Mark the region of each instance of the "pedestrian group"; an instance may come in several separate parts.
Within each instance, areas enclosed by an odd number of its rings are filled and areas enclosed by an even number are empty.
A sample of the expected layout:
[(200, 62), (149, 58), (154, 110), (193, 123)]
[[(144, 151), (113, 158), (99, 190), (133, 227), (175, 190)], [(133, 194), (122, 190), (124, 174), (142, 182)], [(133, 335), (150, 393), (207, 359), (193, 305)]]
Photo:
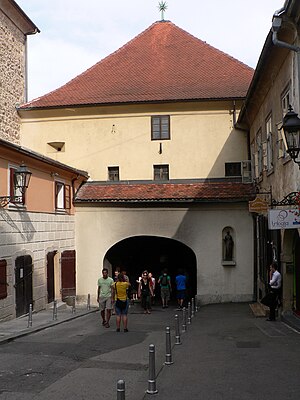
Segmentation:
[[(98, 285), (97, 300), (99, 304), (100, 312), (102, 320), (102, 325), (106, 328), (110, 328), (110, 319), (112, 314), (116, 314), (116, 331), (120, 333), (122, 324), (124, 332), (128, 332), (128, 311), (130, 303), (137, 299), (140, 300), (144, 314), (151, 314), (152, 306), (154, 304), (157, 286), (160, 288), (160, 295), (163, 309), (168, 307), (172, 291), (171, 278), (166, 268), (159, 277), (156, 286), (156, 281), (151, 272), (144, 270), (137, 282), (137, 290), (132, 289), (130, 282), (125, 269), (117, 268), (114, 274), (114, 280), (109, 275), (108, 268), (103, 268), (102, 275), (98, 280)], [(182, 269), (179, 269), (175, 279), (176, 291), (176, 296), (178, 304), (178, 309), (182, 309), (186, 298), (186, 286), (187, 280)]]

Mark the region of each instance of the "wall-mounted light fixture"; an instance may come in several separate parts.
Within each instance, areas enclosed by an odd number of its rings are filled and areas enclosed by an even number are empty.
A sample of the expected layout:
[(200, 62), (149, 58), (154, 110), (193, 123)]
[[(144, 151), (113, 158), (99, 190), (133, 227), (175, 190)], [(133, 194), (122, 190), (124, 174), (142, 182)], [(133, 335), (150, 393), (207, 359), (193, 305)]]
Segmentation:
[(297, 113), (294, 112), (292, 107), (289, 105), (289, 110), (283, 119), (282, 129), (284, 130), (286, 149), (288, 153), (295, 163), (297, 163), (300, 169), (300, 161), (299, 157), (300, 149), (300, 120)]
[[(14, 189), (20, 192), (24, 195), (29, 185), (30, 179), (32, 174), (24, 164), (23, 162), (14, 172)], [(20, 197), (21, 196), (17, 196), (13, 195), (15, 196), (0, 196), (0, 207), (4, 207), (11, 202), (15, 202), (19, 201)]]

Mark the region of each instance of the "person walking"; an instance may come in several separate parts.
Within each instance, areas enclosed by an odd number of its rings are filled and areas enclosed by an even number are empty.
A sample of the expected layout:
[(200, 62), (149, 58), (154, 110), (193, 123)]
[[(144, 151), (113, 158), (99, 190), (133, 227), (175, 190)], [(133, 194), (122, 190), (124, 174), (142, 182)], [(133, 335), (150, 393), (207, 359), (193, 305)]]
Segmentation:
[(183, 270), (179, 268), (178, 273), (175, 279), (176, 285), (176, 296), (179, 308), (180, 309), (184, 308), (183, 307), (183, 303), (186, 296), (186, 277), (183, 273)]
[(281, 287), (281, 282), (282, 280), (281, 275), (278, 270), (277, 263), (273, 262), (270, 267), (270, 279), (269, 284), (271, 296), (269, 308), (270, 308), (270, 312), (268, 320), (271, 321), (275, 321), (276, 319), (276, 309), (280, 295)]
[(118, 281), (114, 285), (115, 295), (115, 299), (116, 327), (116, 332), (120, 332), (121, 319), (122, 320), (124, 332), (128, 332), (128, 316), (129, 300), (127, 295), (127, 291), (130, 286), (129, 282), (125, 281), (123, 275), (120, 273), (118, 277)]
[(114, 299), (114, 282), (112, 278), (108, 274), (108, 269), (104, 268), (102, 271), (102, 276), (98, 280), (98, 288), (97, 299), (101, 312), (102, 321), (102, 325), (109, 329), (109, 323), (111, 315), (111, 311), (113, 307)]
[(162, 275), (159, 277), (158, 282), (159, 283), (161, 288), (161, 292), (162, 308), (167, 308), (170, 297), (171, 291), (171, 281), (170, 277), (167, 272), (167, 269), (164, 269)]
[(138, 292), (138, 296), (141, 300), (141, 304), (144, 310), (144, 314), (149, 314), (151, 313), (150, 308), (151, 310), (151, 298), (153, 295), (153, 287), (151, 278), (148, 275), (148, 271), (143, 271), (142, 278), (139, 283)]
[(152, 295), (151, 300), (151, 305), (154, 305), (155, 303), (155, 295), (156, 283), (156, 279), (154, 278), (152, 273), (150, 272), (149, 271), (148, 275), (152, 282), (153, 297)]

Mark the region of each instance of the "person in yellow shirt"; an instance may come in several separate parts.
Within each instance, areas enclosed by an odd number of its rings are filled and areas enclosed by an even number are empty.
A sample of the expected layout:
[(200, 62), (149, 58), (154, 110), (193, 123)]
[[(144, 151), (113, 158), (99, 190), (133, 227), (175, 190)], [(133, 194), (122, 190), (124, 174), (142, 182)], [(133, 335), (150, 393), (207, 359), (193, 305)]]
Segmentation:
[(128, 332), (128, 317), (127, 317), (129, 305), (129, 300), (127, 295), (127, 291), (130, 286), (129, 282), (124, 280), (124, 277), (121, 273), (118, 275), (118, 279), (114, 286), (115, 292), (115, 299), (116, 327), (116, 331), (120, 333), (120, 325), (122, 320), (124, 332)]

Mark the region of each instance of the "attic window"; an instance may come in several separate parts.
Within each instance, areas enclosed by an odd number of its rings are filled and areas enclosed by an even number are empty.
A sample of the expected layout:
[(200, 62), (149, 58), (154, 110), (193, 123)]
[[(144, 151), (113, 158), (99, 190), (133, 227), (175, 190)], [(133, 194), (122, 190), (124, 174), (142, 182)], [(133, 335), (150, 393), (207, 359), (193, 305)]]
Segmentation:
[(59, 152), (64, 152), (65, 150), (65, 142), (47, 142), (48, 146), (50, 146), (49, 151), (50, 152), (56, 151)]

